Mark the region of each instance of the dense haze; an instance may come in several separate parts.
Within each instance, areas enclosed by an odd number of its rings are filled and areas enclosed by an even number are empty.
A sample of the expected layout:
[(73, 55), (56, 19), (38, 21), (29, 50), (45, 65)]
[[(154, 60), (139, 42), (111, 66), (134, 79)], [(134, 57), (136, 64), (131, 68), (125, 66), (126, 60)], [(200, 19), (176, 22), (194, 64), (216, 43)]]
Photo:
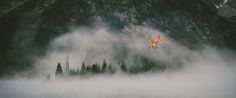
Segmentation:
[[(77, 97), (88, 98), (134, 98), (157, 97), (164, 98), (168, 97), (179, 98), (211, 98), (220, 97), (233, 98), (236, 96), (234, 92), (236, 88), (235, 84), (236, 80), (235, 52), (227, 50), (223, 50), (208, 46), (204, 46), (203, 48), (195, 50), (191, 50), (184, 46), (176, 43), (176, 42), (161, 32), (159, 33), (168, 41), (157, 49), (151, 49), (147, 47), (147, 32), (160, 32), (154, 29), (143, 26), (135, 26), (123, 29), (122, 32), (129, 32), (126, 34), (119, 32), (115, 33), (106, 29), (108, 28), (104, 26), (100, 27), (96, 27), (95, 29), (81, 28), (76, 29), (69, 33), (60, 36), (51, 42), (49, 50), (43, 58), (37, 60), (35, 64), (38, 75), (34, 77), (30, 78), (19, 76), (17, 76), (13, 79), (2, 79), (0, 82), (0, 95), (5, 98), (43, 98), (47, 97), (54, 98), (73, 98)], [(133, 64), (135, 60), (134, 59), (136, 55), (146, 56), (148, 58), (169, 63), (169, 68), (162, 72), (151, 72), (133, 75), (129, 75), (120, 71), (110, 75), (96, 75), (85, 78), (86, 77), (73, 77), (62, 79), (55, 79), (54, 74), (57, 62), (61, 62), (64, 70), (65, 64), (65, 57), (69, 55), (70, 61), (70, 67), (73, 68), (81, 67), (81, 63), (84, 62), (89, 64), (97, 62), (102, 64), (102, 60), (105, 59), (114, 66), (119, 67), (117, 63), (118, 58), (115, 58), (116, 52), (118, 47), (125, 47), (129, 50), (124, 57), (125, 61), (129, 64)], [(53, 74), (53, 80), (45, 83), (45, 77), (48, 73)], [(181, 62), (181, 67), (177, 67), (177, 62)]]
[[(43, 0), (39, 1), (33, 0), (26, 0), (22, 1), (12, 0), (4, 0), (0, 2), (0, 30), (1, 34), (0, 62), (0, 97), (5, 98), (97, 98), (171, 98), (235, 98), (236, 68), (236, 43), (235, 0), (98, 0), (94, 1), (86, 0)], [(70, 69), (81, 68), (83, 61), (87, 66), (95, 63), (102, 64), (104, 59), (116, 69), (115, 74), (97, 74), (85, 77), (81, 76), (66, 76), (60, 79), (55, 77), (56, 65), (60, 62), (64, 71), (67, 57), (69, 57)], [(165, 70), (159, 70), (153, 69), (146, 72), (142, 72), (134, 74), (124, 73), (120, 68), (119, 62), (123, 61), (127, 64), (127, 68), (134, 68), (143, 64), (143, 58), (165, 64)], [(148, 48), (148, 33), (157, 32), (167, 41), (156, 49)], [(45, 81), (47, 74), (51, 74), (53, 80)]]
[[(0, 95), (5, 98), (33, 98), (43, 98), (47, 97), (54, 98), (73, 98), (77, 97), (88, 98), (105, 98), (103, 97), (112, 98), (146, 98), (146, 97), (150, 98), (157, 97), (164, 98), (168, 97), (179, 98), (214, 98), (218, 97), (220, 98), (224, 97), (229, 98), (233, 98), (236, 96), (235, 93), (236, 88), (235, 83), (236, 82), (235, 71), (236, 69), (234, 60), (224, 58), (220, 51), (211, 48), (207, 48), (197, 52), (190, 51), (190, 57), (191, 61), (185, 63), (184, 65), (185, 67), (180, 70), (173, 71), (173, 70), (157, 73), (150, 73), (134, 75), (129, 75), (122, 73), (118, 73), (111, 75), (97, 75), (85, 78), (78, 77), (74, 78), (60, 79), (53, 80), (49, 82), (45, 82), (43, 78), (34, 78), (32, 79), (19, 77), (14, 79), (2, 79), (0, 82), (1, 91), (0, 89)], [(168, 57), (166, 54), (161, 56)], [(179, 52), (182, 50), (176, 50)]]

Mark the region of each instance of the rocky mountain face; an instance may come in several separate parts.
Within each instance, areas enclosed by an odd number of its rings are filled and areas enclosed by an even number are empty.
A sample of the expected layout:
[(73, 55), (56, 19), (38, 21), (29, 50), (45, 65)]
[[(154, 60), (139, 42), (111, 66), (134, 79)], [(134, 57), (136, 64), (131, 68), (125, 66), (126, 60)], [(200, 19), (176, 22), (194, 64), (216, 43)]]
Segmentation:
[[(6, 73), (10, 73), (18, 70), (22, 70), (30, 67), (33, 62), (32, 58), (36, 55), (44, 55), (45, 51), (47, 50), (48, 44), (52, 39), (70, 30), (69, 27), (73, 26), (76, 27), (85, 26), (87, 27), (95, 25), (99, 22), (103, 22), (107, 24), (111, 30), (120, 30), (126, 26), (135, 25), (144, 25), (159, 29), (178, 42), (192, 49), (196, 48), (203, 44), (209, 44), (217, 47), (235, 50), (236, 46), (235, 40), (236, 38), (236, 23), (225, 18), (219, 15), (215, 5), (220, 5), (224, 0), (39, 0), (0, 0), (0, 29), (1, 33), (0, 40), (1, 38), (0, 58), (1, 74)], [(234, 6), (235, 2), (228, 5)]]

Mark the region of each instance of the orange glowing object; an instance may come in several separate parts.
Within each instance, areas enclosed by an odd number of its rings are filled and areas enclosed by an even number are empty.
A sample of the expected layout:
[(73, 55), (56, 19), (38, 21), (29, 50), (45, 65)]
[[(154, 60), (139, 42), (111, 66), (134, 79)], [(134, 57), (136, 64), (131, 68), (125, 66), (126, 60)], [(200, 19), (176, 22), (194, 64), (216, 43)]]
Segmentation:
[(161, 39), (161, 37), (159, 33), (156, 33), (156, 35), (154, 39), (151, 33), (149, 33), (148, 39), (149, 37), (148, 43), (149, 41), (148, 46), (150, 48), (159, 48), (157, 47), (165, 41), (164, 39)]

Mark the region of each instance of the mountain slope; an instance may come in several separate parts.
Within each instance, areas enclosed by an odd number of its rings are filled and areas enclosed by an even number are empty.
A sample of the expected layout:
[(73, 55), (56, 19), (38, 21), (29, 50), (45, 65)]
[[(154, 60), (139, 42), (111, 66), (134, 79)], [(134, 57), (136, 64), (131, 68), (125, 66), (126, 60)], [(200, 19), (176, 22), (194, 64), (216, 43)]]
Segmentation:
[(165, 33), (178, 42), (192, 49), (197, 48), (203, 44), (209, 44), (221, 48), (225, 48), (235, 50), (236, 48), (235, 38), (236, 24), (220, 16), (212, 3), (218, 3), (223, 1), (221, 0), (211, 0), (211, 2), (207, 2), (204, 0), (134, 0), (98, 0), (94, 1), (90, 0), (44, 0), (38, 1), (34, 0), (14, 1), (3, 0), (0, 4), (4, 5), (0, 10), (0, 26), (1, 30), (0, 43), (2, 45), (0, 51), (0, 63), (1, 69), (0, 73), (10, 73), (16, 70), (22, 70), (26, 68), (30, 68), (31, 64), (34, 62), (32, 58), (44, 55), (47, 50), (48, 43), (56, 37), (69, 31), (71, 26), (78, 27), (83, 26), (87, 27), (92, 26), (97, 22), (101, 21), (107, 24), (111, 30), (122, 30), (125, 26), (136, 25), (144, 25), (156, 28)]

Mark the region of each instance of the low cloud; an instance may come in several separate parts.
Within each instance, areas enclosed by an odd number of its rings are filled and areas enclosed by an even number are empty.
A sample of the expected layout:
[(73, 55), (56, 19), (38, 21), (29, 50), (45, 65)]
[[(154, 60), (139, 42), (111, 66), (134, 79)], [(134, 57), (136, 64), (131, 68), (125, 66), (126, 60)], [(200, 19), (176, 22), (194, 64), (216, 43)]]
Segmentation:
[[(50, 49), (46, 57), (43, 58), (36, 63), (36, 66), (40, 69), (50, 72), (54, 69), (58, 62), (65, 64), (65, 59), (68, 55), (70, 59), (70, 64), (72, 68), (80, 67), (83, 61), (87, 64), (97, 63), (101, 63), (104, 59), (113, 64), (117, 66), (121, 58), (129, 65), (135, 64), (134, 56), (143, 56), (152, 59), (160, 61), (167, 62), (174, 66), (177, 65), (172, 61), (183, 60), (192, 52), (184, 46), (179, 45), (173, 41), (169, 38), (163, 33), (151, 28), (140, 26), (136, 26), (128, 28), (128, 27), (124, 29), (120, 32), (109, 31), (106, 27), (100, 27), (95, 29), (85, 28), (80, 28), (59, 37), (52, 41)], [(165, 44), (161, 45), (156, 49), (152, 49), (148, 48), (148, 32), (157, 32), (166, 40)], [(125, 54), (122, 52), (126, 51)]]
[[(184, 98), (235, 98), (236, 85), (235, 87), (236, 78), (235, 53), (227, 50), (222, 50), (212, 47), (206, 45), (205, 47), (197, 50), (191, 50), (184, 46), (176, 42), (161, 32), (160, 33), (167, 41), (165, 44), (161, 45), (156, 49), (151, 49), (147, 47), (148, 32), (159, 32), (158, 30), (142, 26), (133, 26), (135, 27), (125, 28), (120, 32), (116, 32), (109, 30), (105, 27), (100, 27), (95, 29), (87, 28), (79, 28), (57, 38), (51, 42), (50, 47), (46, 56), (40, 59), (35, 63), (36, 69), (39, 73), (40, 78), (32, 79), (19, 78), (11, 80), (0, 80), (0, 94), (5, 98), (43, 98), (47, 97), (56, 98), (60, 97), (65, 98), (72, 98), (76, 97), (89, 98), (102, 98), (106, 97), (111, 98), (142, 98), (146, 97), (173, 98), (179, 97)], [(46, 83), (42, 81), (48, 73), (54, 74), (56, 66), (58, 62), (65, 64), (65, 57), (69, 55), (71, 68), (75, 68), (80, 67), (83, 61), (87, 64), (98, 63), (102, 63), (103, 59), (105, 59), (116, 67), (120, 59), (115, 56), (123, 47), (129, 51), (125, 53), (125, 60), (128, 64), (132, 64), (135, 62), (134, 57), (137, 55), (145, 56), (151, 59), (168, 63), (171, 68), (163, 72), (139, 74), (137, 75), (129, 75), (121, 73), (117, 73), (112, 75), (97, 75), (86, 78), (80, 78), (80, 77), (69, 79), (59, 80), (55, 80)], [(178, 69), (176, 62), (181, 62), (182, 67)]]

